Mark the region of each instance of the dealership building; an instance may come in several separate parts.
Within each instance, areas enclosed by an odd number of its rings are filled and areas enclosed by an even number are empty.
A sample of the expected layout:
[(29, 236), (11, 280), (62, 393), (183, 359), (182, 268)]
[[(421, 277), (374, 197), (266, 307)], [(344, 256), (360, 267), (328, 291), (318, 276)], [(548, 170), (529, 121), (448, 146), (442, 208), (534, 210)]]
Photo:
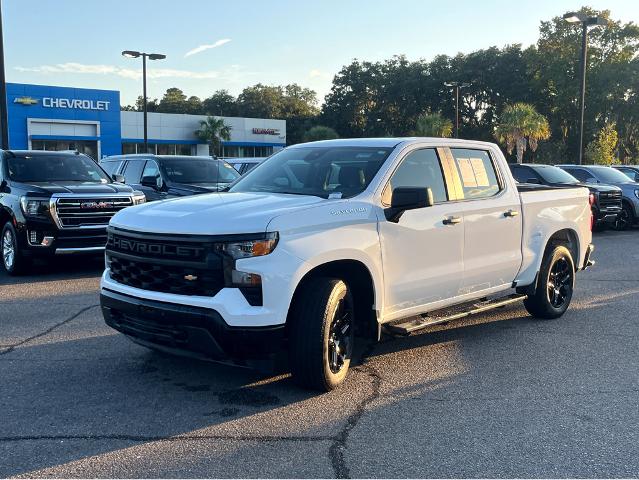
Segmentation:
[[(120, 91), (8, 83), (7, 88), (9, 145), (11, 149), (64, 150), (78, 150), (96, 158), (125, 153), (141, 153), (143, 149), (143, 112), (120, 111)], [(286, 146), (286, 120), (228, 117), (220, 116), (231, 129), (230, 141), (222, 141), (222, 157), (264, 157)], [(155, 113), (149, 112), (148, 117), (148, 147), (157, 154), (208, 155), (208, 146), (194, 134), (206, 116), (198, 115)]]

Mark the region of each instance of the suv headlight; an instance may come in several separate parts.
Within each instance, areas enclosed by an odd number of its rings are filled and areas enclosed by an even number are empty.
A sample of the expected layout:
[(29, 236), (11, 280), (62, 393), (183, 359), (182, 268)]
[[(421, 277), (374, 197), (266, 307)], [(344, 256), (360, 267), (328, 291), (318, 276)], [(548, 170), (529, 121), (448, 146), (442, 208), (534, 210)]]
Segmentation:
[(276, 247), (279, 237), (278, 232), (270, 232), (259, 238), (247, 240), (242, 240), (235, 242), (230, 242), (222, 244), (221, 250), (235, 260), (240, 259), (266, 255), (270, 254)]
[(22, 196), (20, 200), (21, 207), (25, 217), (35, 217), (42, 218), (46, 216), (50, 209), (50, 198), (38, 198)]
[(143, 192), (134, 192), (133, 197), (133, 205), (137, 205), (142, 204), (146, 202), (146, 198)]
[(634, 191), (635, 196), (639, 199), (639, 189), (637, 189), (635, 190)]

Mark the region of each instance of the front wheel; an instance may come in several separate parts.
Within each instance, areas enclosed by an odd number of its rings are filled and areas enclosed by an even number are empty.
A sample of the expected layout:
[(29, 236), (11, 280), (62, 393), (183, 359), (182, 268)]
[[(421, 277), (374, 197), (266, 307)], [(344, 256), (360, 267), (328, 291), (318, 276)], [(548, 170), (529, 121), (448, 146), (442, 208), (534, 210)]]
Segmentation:
[(293, 380), (301, 386), (322, 391), (329, 391), (340, 385), (346, 377), (350, 365), (354, 341), (354, 304), (352, 295), (348, 287), (342, 280), (333, 278), (315, 278), (306, 283), (295, 302), (290, 316), (289, 353), (290, 364)]
[(574, 286), (575, 274), (574, 263), (570, 251), (564, 246), (558, 245), (551, 249), (548, 249), (542, 262), (535, 292), (524, 301), (524, 306), (530, 314), (537, 318), (550, 319), (558, 318), (564, 314), (568, 307), (572, 298)]
[(2, 258), (2, 265), (9, 275), (19, 275), (25, 272), (27, 265), (27, 259), (23, 257), (19, 249), (18, 239), (16, 230), (10, 222), (7, 222), (3, 227), (0, 238), (0, 254)]
[(621, 231), (629, 229), (635, 222), (635, 218), (633, 208), (632, 206), (624, 202), (622, 207), (622, 211), (618, 215), (617, 219), (615, 223), (615, 229)]

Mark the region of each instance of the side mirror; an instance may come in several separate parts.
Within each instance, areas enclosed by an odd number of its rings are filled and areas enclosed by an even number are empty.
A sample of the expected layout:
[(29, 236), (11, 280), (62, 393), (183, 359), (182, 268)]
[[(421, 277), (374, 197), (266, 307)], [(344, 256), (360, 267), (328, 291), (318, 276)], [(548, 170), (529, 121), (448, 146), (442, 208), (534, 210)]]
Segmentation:
[(141, 181), (141, 185), (153, 188), (157, 190), (159, 190), (162, 188), (163, 184), (162, 178), (158, 175), (159, 176), (146, 176), (142, 177)]
[(397, 223), (405, 211), (422, 208), (429, 207), (434, 204), (432, 190), (427, 187), (399, 187), (394, 189), (393, 188), (390, 208), (385, 209), (385, 215), (387, 220), (394, 223)]
[(112, 177), (113, 181), (117, 183), (125, 183), (125, 178), (123, 175), (119, 174), (113, 174)]
[(526, 180), (526, 183), (533, 184), (541, 184), (541, 181), (537, 178), (531, 177)]

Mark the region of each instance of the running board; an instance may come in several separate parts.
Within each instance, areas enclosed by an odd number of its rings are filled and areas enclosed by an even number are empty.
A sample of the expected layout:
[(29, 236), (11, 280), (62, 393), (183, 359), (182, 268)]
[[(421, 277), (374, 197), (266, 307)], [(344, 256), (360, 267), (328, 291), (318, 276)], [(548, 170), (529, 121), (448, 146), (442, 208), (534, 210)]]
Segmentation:
[(517, 294), (513, 294), (506, 297), (502, 297), (489, 300), (470, 302), (420, 315), (416, 317), (400, 320), (396, 323), (384, 324), (384, 329), (390, 333), (398, 335), (408, 335), (414, 332), (427, 327), (463, 318), (472, 315), (481, 313), (525, 300), (528, 295)]

